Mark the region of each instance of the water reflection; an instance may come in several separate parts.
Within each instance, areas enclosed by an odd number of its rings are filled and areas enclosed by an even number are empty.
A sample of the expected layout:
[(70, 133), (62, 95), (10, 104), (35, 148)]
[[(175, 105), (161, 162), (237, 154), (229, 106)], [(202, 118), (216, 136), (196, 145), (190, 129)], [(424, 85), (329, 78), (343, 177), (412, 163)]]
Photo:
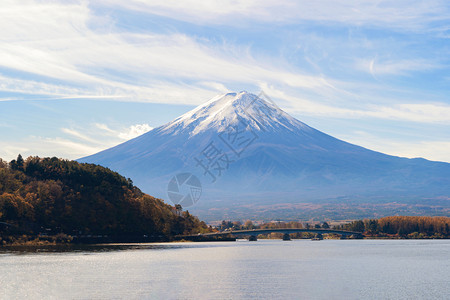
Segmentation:
[(267, 298), (286, 299), (447, 299), (450, 292), (448, 282), (450, 266), (450, 240), (428, 240), (424, 241), (402, 240), (341, 240), (317, 241), (299, 240), (286, 242), (261, 240), (256, 242), (241, 241), (231, 242), (88, 245), (79, 245), (35, 247), (17, 247), (1, 250), (0, 259), (0, 282), (0, 299), (181, 299), (263, 299)]
[(47, 253), (65, 253), (70, 252), (77, 253), (84, 252), (89, 253), (136, 250), (152, 250), (173, 249), (190, 247), (179, 243), (174, 243), (154, 244), (146, 243), (138, 244), (134, 243), (132, 244), (78, 244), (56, 245), (19, 246), (12, 246), (0, 247), (0, 255), (5, 254), (13, 254), (17, 255)]

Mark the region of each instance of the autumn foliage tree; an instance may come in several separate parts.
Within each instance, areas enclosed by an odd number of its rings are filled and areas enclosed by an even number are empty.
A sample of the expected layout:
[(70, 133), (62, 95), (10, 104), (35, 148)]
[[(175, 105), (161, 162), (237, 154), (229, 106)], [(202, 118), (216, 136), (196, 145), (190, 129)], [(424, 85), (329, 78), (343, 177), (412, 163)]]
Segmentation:
[(25, 160), (20, 156), (8, 164), (0, 159), (0, 222), (9, 223), (33, 232), (45, 230), (55, 233), (78, 234), (139, 235), (147, 234), (168, 237), (179, 234), (195, 233), (207, 230), (207, 225), (188, 213), (177, 214), (174, 208), (160, 200), (143, 193), (133, 185), (132, 181), (106, 168), (92, 164), (83, 164), (73, 161), (51, 158), (30, 157)]
[(348, 224), (343, 225), (336, 227), (339, 229), (362, 232), (367, 235), (380, 236), (384, 236), (393, 235), (402, 237), (419, 238), (431, 237), (436, 238), (450, 237), (450, 217), (411, 216), (390, 216), (377, 219), (370, 219), (354, 221)]

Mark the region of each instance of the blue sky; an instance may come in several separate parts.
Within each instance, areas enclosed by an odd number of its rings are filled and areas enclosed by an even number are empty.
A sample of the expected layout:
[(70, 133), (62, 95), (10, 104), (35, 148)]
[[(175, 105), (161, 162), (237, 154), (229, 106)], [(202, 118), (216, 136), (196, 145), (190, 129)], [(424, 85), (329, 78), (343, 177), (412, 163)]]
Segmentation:
[(336, 137), (371, 149), (398, 156), (417, 157), (450, 162), (450, 5), (448, 1), (341, 1), (337, 0), (299, 1), (268, 0), (174, 1), (117, 0), (105, 1), (23, 1), (3, 0), (0, 12), (0, 157), (8, 161), (21, 155), (55, 156), (74, 159), (108, 148), (169, 121), (179, 115), (221, 93), (245, 90), (256, 93), (262, 90), (284, 110), (307, 124)]

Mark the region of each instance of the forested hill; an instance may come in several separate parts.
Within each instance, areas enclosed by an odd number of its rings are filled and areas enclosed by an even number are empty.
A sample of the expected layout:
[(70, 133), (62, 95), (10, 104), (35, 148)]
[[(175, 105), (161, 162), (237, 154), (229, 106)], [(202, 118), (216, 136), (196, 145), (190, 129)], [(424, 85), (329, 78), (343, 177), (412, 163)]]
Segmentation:
[(132, 181), (106, 168), (92, 164), (81, 164), (77, 162), (55, 158), (48, 158), (30, 157), (25, 160), (20, 156), (8, 164), (0, 159), (0, 226), (0, 232), (12, 224), (14, 228), (19, 228), (35, 234), (44, 231), (54, 234), (61, 233), (72, 235), (89, 235), (93, 234), (116, 235), (143, 235), (165, 237), (169, 238), (178, 234), (191, 234), (208, 230), (206, 224), (187, 212), (179, 213), (171, 206), (164, 203), (160, 200), (143, 193), (133, 185)]

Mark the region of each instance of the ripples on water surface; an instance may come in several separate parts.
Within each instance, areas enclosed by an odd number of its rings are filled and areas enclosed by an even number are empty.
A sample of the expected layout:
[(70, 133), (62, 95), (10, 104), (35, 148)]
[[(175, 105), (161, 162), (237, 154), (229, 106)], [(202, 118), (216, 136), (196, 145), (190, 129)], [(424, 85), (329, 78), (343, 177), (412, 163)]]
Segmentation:
[(80, 246), (35, 248), (18, 248), (0, 251), (0, 299), (231, 299), (450, 299), (450, 240), (328, 240), (320, 241), (298, 240), (293, 241), (261, 240), (256, 242), (240, 241), (234, 242), (145, 244)]

